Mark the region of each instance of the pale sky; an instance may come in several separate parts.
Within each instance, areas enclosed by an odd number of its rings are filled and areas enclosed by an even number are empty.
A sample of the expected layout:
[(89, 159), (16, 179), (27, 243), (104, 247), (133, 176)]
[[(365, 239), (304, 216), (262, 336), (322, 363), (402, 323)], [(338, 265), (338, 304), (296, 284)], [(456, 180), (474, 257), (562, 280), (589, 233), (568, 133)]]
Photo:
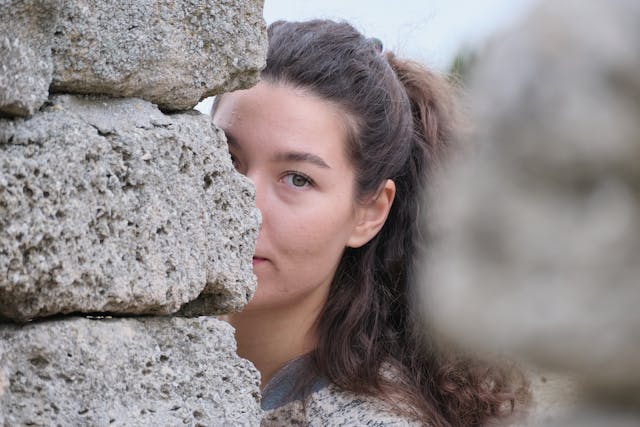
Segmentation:
[(538, 0), (355, 0), (265, 0), (264, 15), (267, 23), (280, 19), (291, 20), (304, 20), (314, 18), (325, 18), (349, 21), (367, 36), (380, 38), (386, 47), (400, 54), (422, 62), (429, 66), (442, 70), (446, 70), (461, 46), (479, 44), (491, 34), (512, 25)]
[[(464, 46), (472, 47), (481, 45), (488, 37), (516, 23), (538, 0), (356, 0), (265, 0), (264, 9), (265, 20), (269, 23), (279, 19), (290, 20), (304, 20), (316, 18), (325, 18), (337, 20), (345, 20), (351, 23), (368, 37), (376, 37), (383, 41), (385, 48), (393, 50), (400, 55), (419, 61), (430, 67), (443, 71), (448, 69), (456, 53)], [(198, 110), (208, 113), (212, 102), (212, 97), (195, 106)]]

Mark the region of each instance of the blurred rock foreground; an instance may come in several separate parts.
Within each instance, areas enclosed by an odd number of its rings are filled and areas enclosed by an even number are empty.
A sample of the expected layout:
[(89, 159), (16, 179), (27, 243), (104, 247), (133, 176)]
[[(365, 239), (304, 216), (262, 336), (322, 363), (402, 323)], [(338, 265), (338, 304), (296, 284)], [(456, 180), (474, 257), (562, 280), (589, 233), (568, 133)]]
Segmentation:
[(241, 310), (255, 289), (251, 259), (260, 222), (251, 184), (233, 169), (222, 133), (213, 127), (209, 118), (189, 109), (205, 97), (255, 84), (266, 55), (266, 33), (261, 0), (199, 1), (0, 0), (0, 319), (0, 425), (259, 425), (259, 374), (251, 364), (236, 355), (232, 329), (210, 315)]
[(634, 0), (567, 0), (542, 2), (527, 19), (492, 43), (479, 59), (468, 90), (475, 129), (467, 139), (469, 152), (454, 160), (447, 176), (440, 176), (445, 190), (431, 196), (435, 220), (424, 275), (424, 294), (433, 322), (445, 336), (472, 349), (511, 355), (541, 372), (563, 373), (547, 376), (551, 382), (562, 384), (552, 390), (540, 381), (544, 373), (531, 377), (537, 404), (529, 421), (531, 425), (584, 426), (640, 426), (640, 180), (640, 3)]

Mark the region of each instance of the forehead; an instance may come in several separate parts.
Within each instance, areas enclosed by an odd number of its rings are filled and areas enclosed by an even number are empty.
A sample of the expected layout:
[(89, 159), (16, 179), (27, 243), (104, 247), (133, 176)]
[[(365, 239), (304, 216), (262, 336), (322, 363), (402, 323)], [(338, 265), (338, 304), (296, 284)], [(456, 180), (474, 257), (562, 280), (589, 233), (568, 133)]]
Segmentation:
[(343, 115), (340, 107), (328, 101), (324, 100), (307, 90), (283, 84), (262, 81), (252, 88), (232, 92), (222, 95), (218, 101), (213, 116), (215, 122), (233, 123), (250, 118), (257, 118), (286, 119), (295, 124), (307, 122), (322, 122), (328, 118), (333, 126), (339, 121)]
[(341, 152), (345, 152), (349, 133), (347, 116), (342, 108), (313, 94), (308, 91), (281, 84), (274, 84), (262, 81), (252, 88), (225, 94), (218, 102), (213, 115), (214, 123), (222, 128), (241, 143), (258, 142), (266, 148), (277, 146), (284, 148), (299, 149), (303, 148), (323, 151), (323, 148), (339, 147)]

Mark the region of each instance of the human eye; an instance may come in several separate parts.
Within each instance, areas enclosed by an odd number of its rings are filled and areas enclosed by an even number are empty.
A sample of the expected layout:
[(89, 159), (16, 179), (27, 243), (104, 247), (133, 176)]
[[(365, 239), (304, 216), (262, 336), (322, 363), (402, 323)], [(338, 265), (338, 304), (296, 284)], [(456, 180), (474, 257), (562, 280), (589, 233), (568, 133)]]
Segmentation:
[(300, 188), (298, 189), (309, 187), (314, 185), (313, 181), (307, 175), (297, 172), (290, 171), (285, 174), (282, 179), (288, 185), (295, 188)]

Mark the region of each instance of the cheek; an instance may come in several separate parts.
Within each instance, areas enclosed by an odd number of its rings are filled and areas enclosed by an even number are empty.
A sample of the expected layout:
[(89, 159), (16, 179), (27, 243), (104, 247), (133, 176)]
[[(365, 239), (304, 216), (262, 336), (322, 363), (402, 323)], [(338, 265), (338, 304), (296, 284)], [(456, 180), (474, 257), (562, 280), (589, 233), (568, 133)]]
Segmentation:
[(346, 212), (337, 212), (334, 207), (330, 209), (309, 209), (305, 215), (296, 215), (295, 217), (283, 216), (276, 232), (282, 245), (283, 252), (292, 259), (300, 259), (313, 264), (314, 260), (333, 260), (339, 257), (350, 234), (351, 219)]

